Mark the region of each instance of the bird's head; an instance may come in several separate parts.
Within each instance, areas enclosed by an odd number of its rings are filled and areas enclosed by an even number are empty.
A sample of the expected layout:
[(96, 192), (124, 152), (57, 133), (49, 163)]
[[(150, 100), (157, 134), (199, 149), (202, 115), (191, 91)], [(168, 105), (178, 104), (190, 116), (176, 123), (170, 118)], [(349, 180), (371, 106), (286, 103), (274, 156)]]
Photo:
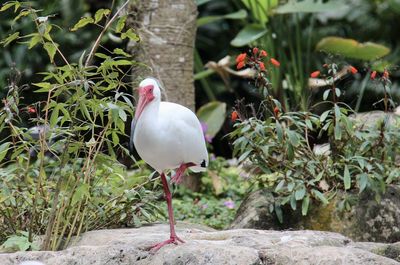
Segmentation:
[(159, 85), (158, 81), (154, 78), (145, 78), (139, 85), (138, 92), (139, 96), (139, 100), (136, 108), (135, 115), (135, 119), (137, 120), (140, 116), (145, 107), (151, 102), (155, 100), (160, 100), (161, 96), (160, 88)]

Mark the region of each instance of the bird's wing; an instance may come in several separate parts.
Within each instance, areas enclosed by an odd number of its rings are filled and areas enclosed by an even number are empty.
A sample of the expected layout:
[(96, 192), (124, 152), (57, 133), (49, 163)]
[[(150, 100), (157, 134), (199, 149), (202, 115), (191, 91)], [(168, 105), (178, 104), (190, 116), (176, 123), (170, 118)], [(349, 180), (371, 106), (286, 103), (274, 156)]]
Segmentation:
[[(181, 147), (180, 152), (182, 156), (183, 162), (193, 162), (200, 165), (203, 164), (208, 165), (208, 156), (204, 136), (200, 122), (194, 113), (184, 106), (178, 104), (167, 102), (161, 102), (160, 107), (160, 120), (161, 126), (165, 131), (161, 132), (161, 134), (165, 133), (166, 136), (174, 135), (174, 139), (171, 139), (172, 148), (178, 151), (177, 148)], [(192, 168), (198, 171), (202, 171), (202, 168)]]
[(134, 133), (136, 125), (136, 121), (134, 118), (131, 123), (130, 139), (129, 144), (129, 149), (131, 153), (131, 155), (134, 151)]

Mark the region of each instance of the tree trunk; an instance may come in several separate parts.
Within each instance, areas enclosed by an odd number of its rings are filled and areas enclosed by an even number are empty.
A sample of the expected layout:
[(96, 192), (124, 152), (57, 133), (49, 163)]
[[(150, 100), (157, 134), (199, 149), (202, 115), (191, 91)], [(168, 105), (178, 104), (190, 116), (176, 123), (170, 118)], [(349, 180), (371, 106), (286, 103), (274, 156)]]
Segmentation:
[(178, 103), (194, 110), (194, 92), (193, 69), (193, 53), (196, 31), (197, 6), (193, 0), (148, 0), (146, 1), (138, 1), (130, 8), (133, 14), (132, 19), (127, 22), (136, 30), (140, 37), (141, 41), (133, 46), (131, 50), (137, 60), (146, 64), (149, 68), (140, 67), (134, 70), (134, 76), (142, 78), (148, 76), (153, 76), (160, 80), (163, 85), (166, 92), (166, 100)]
[[(193, 59), (196, 30), (197, 7), (194, 0), (148, 0), (146, 1), (138, 1), (130, 7), (130, 13), (134, 15), (128, 20), (128, 25), (135, 29), (139, 35), (141, 40), (138, 44), (132, 43), (131, 51), (137, 60), (146, 64), (150, 68), (140, 67), (134, 70), (134, 76), (141, 79), (147, 76), (153, 76), (160, 80), (166, 92), (165, 100), (181, 104), (195, 111), (194, 91), (193, 68)], [(198, 191), (200, 187), (200, 179), (198, 175), (191, 174), (184, 179), (183, 185), (192, 190)]]

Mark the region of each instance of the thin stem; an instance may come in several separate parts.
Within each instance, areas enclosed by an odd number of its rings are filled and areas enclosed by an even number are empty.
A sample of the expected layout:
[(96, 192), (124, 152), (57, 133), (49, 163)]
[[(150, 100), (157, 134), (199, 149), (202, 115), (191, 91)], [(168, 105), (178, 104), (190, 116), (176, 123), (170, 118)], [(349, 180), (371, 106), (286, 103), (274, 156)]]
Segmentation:
[(99, 35), (96, 40), (89, 54), (85, 63), (85, 67), (88, 67), (91, 62), (92, 58), (100, 43), (101, 39), (105, 33), (118, 16), (119, 14), (126, 6), (130, 1), (131, 0), (127, 0), (117, 11), (114, 15), (107, 23), (104, 27)]

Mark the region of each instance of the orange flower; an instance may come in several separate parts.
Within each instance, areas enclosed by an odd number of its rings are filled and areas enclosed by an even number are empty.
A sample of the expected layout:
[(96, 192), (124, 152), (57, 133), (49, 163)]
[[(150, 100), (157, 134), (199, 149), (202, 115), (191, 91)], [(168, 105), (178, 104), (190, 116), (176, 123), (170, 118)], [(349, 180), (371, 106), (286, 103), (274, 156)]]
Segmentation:
[(280, 65), (280, 61), (279, 63), (276, 59), (272, 58), (271, 57), (270, 61), (274, 66), (279, 67)]
[(231, 114), (231, 121), (233, 122), (237, 120), (238, 119), (238, 115), (237, 111), (233, 111)]
[(257, 47), (254, 47), (253, 50), (252, 50), (254, 55), (257, 55), (259, 50)]
[(28, 113), (36, 113), (36, 109), (30, 106), (27, 108)]
[(259, 66), (261, 71), (265, 71), (265, 66), (263, 62), (259, 62)]
[(239, 54), (236, 58), (236, 63), (239, 64), (240, 62), (244, 62), (247, 56), (247, 55), (246, 53), (243, 53)]
[(370, 79), (373, 80), (375, 79), (377, 72), (375, 71), (373, 71), (370, 76)]
[(265, 50), (261, 50), (260, 55), (262, 57), (266, 57), (268, 55), (266, 51)]
[(356, 74), (358, 71), (355, 67), (351, 66), (349, 66), (350, 71), (352, 74)]
[(385, 69), (383, 73), (383, 77), (387, 79), (389, 78), (389, 72)]
[(312, 72), (310, 76), (312, 77), (310, 78), (316, 78), (320, 75), (320, 71), (316, 71)]
[(245, 62), (243, 61), (242, 61), (237, 64), (237, 68), (238, 70), (244, 67), (245, 66)]
[(280, 111), (278, 107), (276, 105), (273, 110), (276, 117), (278, 115)]

